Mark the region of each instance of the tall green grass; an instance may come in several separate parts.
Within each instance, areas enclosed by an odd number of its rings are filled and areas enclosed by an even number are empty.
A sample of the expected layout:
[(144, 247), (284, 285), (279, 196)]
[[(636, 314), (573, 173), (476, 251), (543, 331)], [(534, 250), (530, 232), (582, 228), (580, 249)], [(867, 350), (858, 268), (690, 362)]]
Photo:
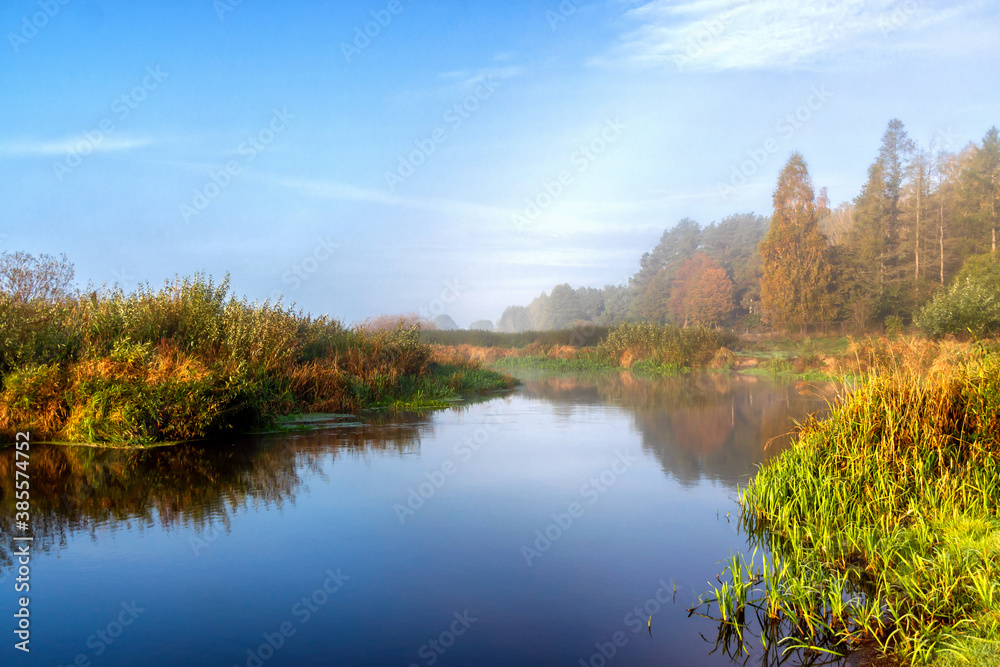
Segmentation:
[(591, 353), (572, 358), (554, 358), (543, 356), (515, 356), (499, 358), (490, 363), (490, 367), (508, 371), (521, 370), (536, 370), (556, 372), (603, 371), (609, 370), (609, 366), (604, 358)]
[(912, 665), (1000, 665), (1000, 354), (980, 349), (956, 367), (921, 373), (896, 360), (878, 366), (835, 406), (828, 419), (804, 423), (795, 445), (762, 469), (740, 497), (743, 524), (763, 558), (729, 563), (710, 603), (718, 605), (722, 624), (740, 635), (749, 629), (742, 614), (751, 609), (757, 617), (761, 644), (782, 651), (790, 647), (846, 653), (868, 642)]
[(452, 399), (464, 392), (511, 386), (510, 378), (466, 365), (454, 366), (444, 373), (431, 360), (430, 348), (420, 342), (418, 327), (373, 332), (347, 328), (327, 317), (316, 318), (273, 303), (252, 303), (229, 295), (228, 279), (218, 283), (199, 275), (170, 282), (160, 289), (144, 287), (128, 294), (116, 288), (61, 300), (22, 302), (0, 295), (0, 437), (11, 439), (17, 430), (32, 429), (36, 438), (79, 442), (144, 443), (202, 438), (231, 430), (246, 430), (268, 425), (278, 416), (299, 411), (350, 412), (374, 406)]

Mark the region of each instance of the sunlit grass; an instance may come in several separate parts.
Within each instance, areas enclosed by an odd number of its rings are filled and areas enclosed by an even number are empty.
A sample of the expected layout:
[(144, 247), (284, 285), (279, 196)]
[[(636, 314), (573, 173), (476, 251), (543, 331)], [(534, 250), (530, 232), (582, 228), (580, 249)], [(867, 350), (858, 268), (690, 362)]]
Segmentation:
[(932, 371), (915, 369), (904, 358), (880, 362), (835, 408), (827, 420), (806, 422), (794, 446), (763, 468), (740, 497), (743, 526), (762, 549), (748, 564), (736, 559), (727, 564), (712, 601), (719, 605), (721, 622), (743, 632), (740, 609), (753, 608), (759, 615), (763, 644), (845, 653), (868, 642), (913, 664), (1000, 665), (1000, 381), (1000, 355), (980, 350), (961, 364)]
[(0, 438), (12, 441), (16, 430), (31, 430), (37, 440), (149, 445), (154, 442), (192, 440), (228, 431), (261, 429), (286, 414), (355, 412), (372, 407), (442, 407), (465, 395), (511, 387), (513, 379), (465, 362), (443, 367), (434, 362), (416, 327), (379, 331), (343, 327), (339, 321), (325, 317), (315, 318), (273, 303), (252, 303), (229, 296), (228, 285), (198, 276), (169, 283), (159, 290), (144, 287), (130, 294), (116, 289), (57, 302), (16, 302), (0, 296)]

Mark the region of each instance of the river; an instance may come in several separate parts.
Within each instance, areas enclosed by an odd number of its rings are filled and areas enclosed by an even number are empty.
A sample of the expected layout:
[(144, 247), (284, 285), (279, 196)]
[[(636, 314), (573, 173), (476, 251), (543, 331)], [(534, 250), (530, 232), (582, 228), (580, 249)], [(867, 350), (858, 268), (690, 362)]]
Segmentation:
[(31, 526), (30, 593), (15, 593), (14, 450), (0, 451), (0, 529), (0, 605), (11, 656), (18, 596), (30, 596), (30, 654), (24, 662), (42, 665), (401, 665), (592, 665), (731, 665), (731, 656), (716, 646), (717, 624), (687, 613), (723, 566), (718, 561), (748, 546), (738, 527), (735, 497), (760, 464), (786, 447), (793, 422), (827, 406), (818, 388), (757, 377), (713, 373), (655, 380), (622, 373), (557, 376), (525, 373), (522, 386), (511, 394), (432, 413), (374, 417), (305, 433), (265, 435), (139, 451), (34, 445), (30, 452)]

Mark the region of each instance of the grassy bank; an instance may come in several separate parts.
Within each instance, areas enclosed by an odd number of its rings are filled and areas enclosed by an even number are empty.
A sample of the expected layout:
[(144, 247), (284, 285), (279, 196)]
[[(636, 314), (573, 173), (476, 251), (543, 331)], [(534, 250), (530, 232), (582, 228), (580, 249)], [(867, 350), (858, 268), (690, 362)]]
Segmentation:
[(571, 358), (554, 358), (542, 356), (501, 357), (490, 364), (491, 368), (511, 372), (527, 370), (556, 373), (628, 371), (635, 375), (676, 376), (692, 370), (688, 367), (662, 363), (653, 357), (634, 362), (626, 368), (605, 357), (592, 353)]
[[(556, 371), (625, 369), (641, 372), (672, 375), (695, 369), (734, 371), (751, 375), (810, 381), (834, 381), (846, 376), (852, 377), (866, 373), (873, 358), (882, 358), (906, 345), (926, 346), (935, 351), (942, 342), (921, 338), (857, 338), (838, 336), (820, 338), (805, 336), (737, 336), (727, 331), (695, 327), (683, 328), (642, 323), (629, 323), (608, 329), (570, 330), (511, 334), (476, 331), (423, 331), (420, 338), (431, 345), (435, 359), (457, 362), (475, 362), (506, 370), (532, 369)], [(943, 341), (962, 349), (968, 346)]]
[[(793, 645), (846, 653), (868, 643), (915, 665), (1000, 665), (1000, 366), (1000, 353), (979, 348), (960, 359), (945, 345), (932, 357), (925, 342), (913, 341), (911, 356), (872, 357), (866, 378), (836, 406), (828, 420), (805, 423), (794, 446), (760, 471), (740, 497), (743, 525), (767, 555), (761, 561), (733, 556), (714, 594), (723, 632), (749, 639), (750, 627), (760, 628), (765, 649), (778, 653)], [(756, 615), (756, 625), (745, 624)]]
[(324, 317), (316, 318), (273, 304), (250, 303), (230, 296), (227, 281), (219, 284), (198, 276), (169, 284), (158, 290), (144, 288), (128, 294), (117, 289), (54, 301), (17, 301), (0, 296), (0, 440), (11, 441), (18, 430), (31, 430), (35, 440), (144, 445), (156, 442), (189, 440), (267, 427), (279, 416), (300, 412), (349, 413), (375, 407), (434, 407), (464, 395), (512, 387), (513, 379), (468, 363), (439, 364), (432, 360), (430, 347), (421, 343), (416, 328), (373, 332), (343, 326), (338, 321)]
[(494, 332), (478, 330), (454, 330), (450, 331), (430, 330), (421, 332), (421, 341), (430, 344), (453, 346), (468, 345), (476, 347), (495, 348), (525, 348), (542, 349), (560, 346), (587, 347), (596, 346), (610, 331), (609, 327), (581, 326), (568, 329), (544, 331), (530, 331), (514, 333)]
[[(550, 340), (526, 337), (522, 347), (505, 346), (519, 341), (511, 338), (522, 334), (491, 334), (493, 345), (474, 345), (466, 343), (432, 345), (435, 359), (452, 363), (466, 361), (481, 363), (502, 369), (531, 369), (561, 371), (624, 369), (657, 374), (675, 374), (691, 368), (722, 367), (732, 356), (728, 348), (735, 344), (736, 337), (726, 331), (697, 327), (683, 328), (642, 323), (627, 323), (603, 332), (600, 338), (585, 346), (562, 344), (564, 340), (584, 340), (580, 337), (574, 338), (574, 330), (547, 333), (553, 334)], [(449, 334), (478, 332), (431, 332)]]

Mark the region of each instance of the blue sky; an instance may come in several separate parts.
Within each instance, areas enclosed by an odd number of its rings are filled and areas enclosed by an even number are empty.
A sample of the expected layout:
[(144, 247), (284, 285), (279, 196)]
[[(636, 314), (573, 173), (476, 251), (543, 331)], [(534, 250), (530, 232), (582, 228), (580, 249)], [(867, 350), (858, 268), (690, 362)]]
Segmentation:
[(558, 283), (598, 286), (625, 281), (665, 229), (687, 215), (705, 224), (735, 212), (770, 213), (770, 195), (778, 172), (792, 150), (803, 152), (817, 187), (827, 186), (834, 203), (855, 197), (889, 118), (901, 118), (916, 141), (959, 149), (999, 122), (1000, 10), (986, 1), (782, 2), (767, 0), (433, 2), (428, 0), (346, 2), (238, 0), (177, 0), (160, 3), (83, 0), (4, 0), (0, 10), (0, 242), (5, 250), (68, 254), (82, 283), (136, 285), (203, 270), (217, 277), (230, 271), (235, 292), (260, 300), (275, 296), (352, 322), (385, 312), (449, 313), (462, 325), (479, 318), (497, 319), (506, 305), (525, 302)]

